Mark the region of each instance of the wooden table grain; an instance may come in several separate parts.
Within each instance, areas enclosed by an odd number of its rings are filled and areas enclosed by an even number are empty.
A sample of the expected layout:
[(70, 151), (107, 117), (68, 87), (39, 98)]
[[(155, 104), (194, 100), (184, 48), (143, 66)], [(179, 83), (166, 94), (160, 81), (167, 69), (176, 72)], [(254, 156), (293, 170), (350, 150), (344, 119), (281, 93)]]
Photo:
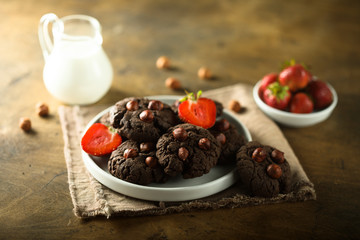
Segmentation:
[[(283, 1), (279, 0), (265, 1), (257, 0), (251, 1), (231, 0), (167, 1), (163, 0), (149, 1), (96, 0), (90, 1), (0, 0), (0, 193), (0, 239), (360, 239), (360, 157), (360, 107), (360, 24), (360, 1)], [(52, 11), (60, 17), (72, 14), (87, 14), (95, 17), (101, 22), (104, 41), (103, 46), (114, 66), (114, 80), (110, 92), (95, 105), (110, 105), (126, 96), (141, 96), (179, 93), (165, 87), (164, 80), (172, 75), (180, 80), (184, 88), (191, 90), (207, 90), (239, 83), (255, 84), (266, 73), (278, 71), (281, 61), (293, 58), (310, 65), (312, 72), (322, 79), (331, 83), (338, 93), (339, 103), (328, 121), (303, 129), (280, 127), (293, 148), (310, 179), (315, 185), (318, 200), (295, 203), (289, 203), (242, 208), (198, 211), (160, 216), (106, 218), (100, 217), (88, 220), (82, 220), (75, 217), (67, 183), (67, 172), (63, 152), (63, 140), (57, 109), (62, 103), (53, 98), (46, 90), (42, 78), (44, 62), (38, 41), (37, 28), (41, 15)], [(163, 55), (168, 56), (176, 68), (172, 71), (161, 71), (154, 66), (157, 57)], [(196, 73), (200, 66), (208, 66), (217, 78), (210, 81), (204, 81), (197, 78)], [(50, 115), (47, 119), (38, 117), (35, 112), (35, 104), (40, 101), (46, 102), (50, 107)], [(18, 128), (18, 119), (25, 116), (32, 120), (33, 131), (26, 134)]]

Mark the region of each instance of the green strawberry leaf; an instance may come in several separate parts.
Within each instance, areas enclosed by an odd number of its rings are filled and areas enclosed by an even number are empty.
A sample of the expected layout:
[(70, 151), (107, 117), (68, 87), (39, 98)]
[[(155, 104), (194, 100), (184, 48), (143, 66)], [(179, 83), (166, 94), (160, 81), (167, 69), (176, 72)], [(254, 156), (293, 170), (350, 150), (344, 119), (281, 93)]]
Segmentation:
[(289, 88), (288, 86), (283, 86), (278, 83), (280, 82), (275, 82), (271, 84), (268, 87), (271, 91), (273, 95), (277, 98), (278, 101), (283, 100), (288, 94), (288, 92), (287, 92)]
[(309, 71), (310, 69), (310, 67), (304, 63), (303, 62), (299, 63), (295, 61), (297, 60), (293, 59), (289, 59), (291, 60), (287, 60), (280, 64), (280, 71), (285, 70), (283, 69), (287, 68), (291, 66), (294, 66), (295, 64), (299, 64), (304, 67), (305, 70)]
[(196, 101), (199, 99), (202, 93), (202, 91), (200, 90), (197, 92), (196, 97), (193, 92), (190, 92), (190, 93), (185, 90), (186, 96), (179, 100), (179, 102), (183, 102), (187, 100)]

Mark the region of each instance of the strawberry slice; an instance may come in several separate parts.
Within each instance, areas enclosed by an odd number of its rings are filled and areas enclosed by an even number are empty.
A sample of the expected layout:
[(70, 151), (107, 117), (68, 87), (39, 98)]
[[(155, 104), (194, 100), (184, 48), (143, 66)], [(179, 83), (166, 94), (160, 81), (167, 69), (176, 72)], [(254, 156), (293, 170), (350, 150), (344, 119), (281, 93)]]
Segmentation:
[(122, 140), (121, 136), (114, 131), (110, 130), (113, 128), (109, 128), (103, 124), (99, 123), (95, 123), (90, 127), (84, 135), (81, 141), (81, 145), (83, 150), (87, 153), (96, 156), (102, 156), (110, 153), (113, 151), (121, 144)]
[(187, 93), (186, 97), (180, 100), (180, 103), (178, 107), (178, 114), (181, 120), (188, 123), (202, 127), (206, 129), (211, 127), (215, 124), (216, 118), (216, 106), (213, 100), (206, 98), (200, 97), (202, 91), (198, 91), (196, 98), (193, 93)]

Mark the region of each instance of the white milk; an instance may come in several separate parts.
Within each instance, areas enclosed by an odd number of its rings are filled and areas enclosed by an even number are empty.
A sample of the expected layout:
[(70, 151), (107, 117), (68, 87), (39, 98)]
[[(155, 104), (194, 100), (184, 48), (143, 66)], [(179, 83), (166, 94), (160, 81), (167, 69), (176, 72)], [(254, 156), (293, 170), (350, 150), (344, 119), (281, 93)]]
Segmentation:
[[(111, 86), (113, 75), (112, 67), (110, 62), (102, 48), (101, 24), (94, 18), (86, 15), (72, 15), (64, 17), (60, 19), (53, 13), (47, 13), (40, 20), (38, 32), (39, 36), (40, 45), (42, 49), (45, 61), (43, 76), (44, 82), (47, 89), (53, 96), (65, 103), (70, 104), (77, 104), (81, 105), (94, 103), (104, 96)], [(52, 25), (52, 38), (49, 30), (49, 25)]]
[(55, 42), (53, 50), (46, 60), (43, 75), (46, 88), (53, 96), (62, 101), (69, 104), (88, 104), (96, 102), (106, 94), (112, 84), (113, 73), (110, 61), (104, 52), (101, 46), (96, 43), (93, 39), (88, 38), (88, 40), (82, 41), (62, 40)]

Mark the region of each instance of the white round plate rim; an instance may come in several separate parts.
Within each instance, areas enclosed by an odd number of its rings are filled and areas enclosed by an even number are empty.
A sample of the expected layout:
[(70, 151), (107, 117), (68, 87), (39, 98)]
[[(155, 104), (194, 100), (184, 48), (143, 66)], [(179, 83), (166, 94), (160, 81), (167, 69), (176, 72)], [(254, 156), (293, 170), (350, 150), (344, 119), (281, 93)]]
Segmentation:
[[(188, 180), (181, 179), (182, 182), (191, 181), (191, 185), (187, 185), (174, 187), (167, 187), (167, 183), (158, 184), (144, 186), (127, 182), (113, 176), (102, 168), (95, 162), (94, 157), (90, 157), (87, 153), (82, 150), (82, 158), (88, 171), (89, 171), (92, 176), (105, 186), (121, 194), (139, 199), (153, 201), (184, 201), (193, 200), (209, 196), (217, 193), (229, 187), (238, 180), (238, 176), (236, 172), (235, 166), (227, 167), (215, 166), (210, 172), (201, 177)], [(224, 110), (224, 115), (230, 117), (241, 129), (247, 142), (252, 140), (249, 130), (238, 120), (237, 120), (233, 113), (225, 109)], [(155, 99), (163, 101), (174, 101), (181, 98), (181, 96), (169, 95), (161, 95), (159, 96), (148, 96), (147, 99)], [(89, 127), (96, 122), (106, 113), (111, 109), (111, 106), (98, 114), (87, 124), (83, 133), (84, 134)], [(213, 173), (218, 173), (216, 171), (221, 173), (224, 172), (222, 176), (216, 179), (204, 183), (196, 184), (196, 182), (203, 178), (205, 179)]]

